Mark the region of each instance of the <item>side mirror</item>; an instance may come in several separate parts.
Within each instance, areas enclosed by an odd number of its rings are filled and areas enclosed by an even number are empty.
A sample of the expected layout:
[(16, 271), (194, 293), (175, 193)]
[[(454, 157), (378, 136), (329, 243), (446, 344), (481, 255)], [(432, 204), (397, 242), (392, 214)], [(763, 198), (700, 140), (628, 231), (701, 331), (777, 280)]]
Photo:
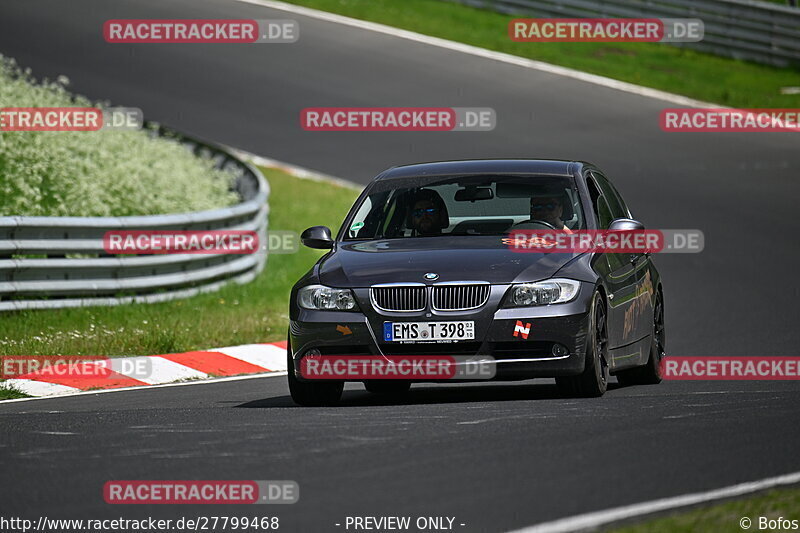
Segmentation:
[(609, 227), (609, 231), (624, 231), (643, 230), (645, 229), (644, 225), (640, 222), (636, 220), (627, 218), (619, 218), (612, 221)]
[(305, 230), (301, 235), (301, 241), (306, 247), (317, 249), (330, 249), (334, 246), (334, 241), (331, 235), (331, 230), (325, 226), (314, 226)]

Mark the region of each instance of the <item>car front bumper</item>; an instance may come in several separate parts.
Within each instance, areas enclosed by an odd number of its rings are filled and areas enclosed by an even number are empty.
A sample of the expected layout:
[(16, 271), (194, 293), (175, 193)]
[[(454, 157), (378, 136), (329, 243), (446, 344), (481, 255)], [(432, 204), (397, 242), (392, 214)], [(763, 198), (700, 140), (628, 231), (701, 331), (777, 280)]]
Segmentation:
[[(375, 355), (389, 358), (401, 356), (458, 356), (487, 355), (493, 357), (496, 363), (495, 380), (512, 380), (580, 374), (584, 369), (590, 308), (594, 287), (587, 283), (582, 283), (578, 296), (571, 302), (547, 306), (518, 308), (499, 308), (509, 286), (493, 286), (491, 298), (482, 308), (466, 312), (437, 312), (429, 310), (418, 313), (377, 313), (369, 303), (368, 289), (354, 289), (360, 310), (349, 312), (316, 311), (294, 308), (290, 328), (290, 343), (295, 370), (300, 367), (299, 361), (309, 350), (318, 350), (321, 358), (336, 356), (363, 355)], [(475, 340), (447, 343), (410, 343), (384, 342), (382, 335), (384, 322), (411, 322), (434, 321), (441, 322), (447, 320), (459, 321), (468, 320), (475, 321)], [(564, 355), (553, 355), (555, 343), (568, 352)], [(527, 336), (520, 330), (528, 330)], [(298, 379), (304, 378), (296, 372)]]

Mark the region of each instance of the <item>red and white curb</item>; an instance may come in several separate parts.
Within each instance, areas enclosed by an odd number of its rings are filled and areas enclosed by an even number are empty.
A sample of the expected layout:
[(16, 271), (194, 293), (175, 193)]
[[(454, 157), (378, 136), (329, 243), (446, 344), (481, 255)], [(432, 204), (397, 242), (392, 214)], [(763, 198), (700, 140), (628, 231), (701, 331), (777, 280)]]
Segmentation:
[[(173, 354), (119, 358), (134, 364), (114, 365), (116, 358), (111, 360), (111, 370), (108, 374), (95, 378), (68, 376), (59, 376), (57, 372), (34, 372), (18, 378), (3, 381), (0, 386), (13, 388), (31, 396), (48, 396), (74, 394), (82, 391), (123, 388), (163, 384), (189, 380), (201, 380), (224, 376), (235, 376), (286, 371), (286, 341), (266, 344), (253, 344)], [(138, 376), (126, 375), (124, 368), (133, 368), (137, 361), (145, 362), (150, 370), (146, 376)]]

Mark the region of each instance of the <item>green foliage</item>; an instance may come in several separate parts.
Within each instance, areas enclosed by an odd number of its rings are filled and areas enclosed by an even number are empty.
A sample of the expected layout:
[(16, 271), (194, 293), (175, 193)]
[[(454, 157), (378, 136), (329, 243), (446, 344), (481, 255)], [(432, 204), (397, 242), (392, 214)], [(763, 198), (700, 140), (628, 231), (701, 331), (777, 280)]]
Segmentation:
[[(214, 169), (212, 160), (198, 158), (176, 141), (150, 137), (146, 131), (101, 130), (92, 132), (0, 132), (0, 215), (77, 216), (122, 216), (178, 213), (218, 208), (234, 204), (239, 198), (230, 188), (233, 175)], [(93, 106), (92, 102), (67, 90), (68, 80), (62, 76), (55, 81), (36, 82), (29, 69), (21, 69), (13, 60), (0, 55), (0, 107), (44, 107)]]

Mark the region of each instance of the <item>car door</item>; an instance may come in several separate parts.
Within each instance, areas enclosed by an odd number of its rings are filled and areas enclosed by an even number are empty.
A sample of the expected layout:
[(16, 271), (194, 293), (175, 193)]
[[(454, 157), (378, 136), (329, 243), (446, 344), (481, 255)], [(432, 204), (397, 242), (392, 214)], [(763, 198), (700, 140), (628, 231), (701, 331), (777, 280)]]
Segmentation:
[[(602, 273), (608, 292), (608, 326), (609, 348), (612, 350), (635, 342), (638, 331), (638, 322), (635, 308), (637, 300), (639, 286), (635, 264), (631, 262), (629, 254), (603, 253), (601, 261), (605, 262), (607, 268), (606, 272)], [(607, 230), (610, 224), (615, 217), (610, 205), (591, 172), (586, 177), (587, 186), (594, 210), (598, 229)]]
[[(627, 257), (634, 266), (637, 284), (637, 296), (632, 313), (636, 316), (635, 340), (639, 340), (651, 334), (651, 327), (652, 321), (648, 319), (653, 313), (653, 303), (654, 289), (650, 274), (651, 259), (648, 253), (641, 252), (633, 254), (616, 254), (623, 258)], [(596, 180), (603, 195), (608, 201), (613, 218), (631, 218), (631, 214), (621, 195), (611, 182), (599, 172), (594, 171)]]

